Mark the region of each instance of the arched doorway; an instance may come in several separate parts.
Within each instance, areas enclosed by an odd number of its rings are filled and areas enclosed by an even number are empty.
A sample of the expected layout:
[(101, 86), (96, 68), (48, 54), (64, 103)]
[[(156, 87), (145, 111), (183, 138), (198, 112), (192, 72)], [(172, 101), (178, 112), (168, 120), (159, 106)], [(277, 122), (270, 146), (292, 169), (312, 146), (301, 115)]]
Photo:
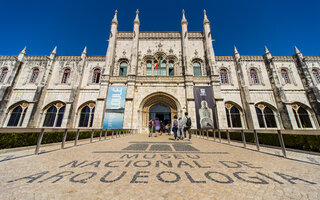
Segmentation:
[(173, 120), (174, 115), (181, 116), (182, 116), (182, 111), (181, 106), (177, 99), (174, 97), (166, 93), (161, 92), (157, 92), (150, 95), (149, 95), (143, 99), (140, 105), (139, 114), (140, 124), (139, 126), (142, 131), (145, 132), (148, 130), (148, 122), (151, 118), (154, 119), (157, 117), (161, 120), (165, 121), (166, 122), (170, 122), (172, 118)]

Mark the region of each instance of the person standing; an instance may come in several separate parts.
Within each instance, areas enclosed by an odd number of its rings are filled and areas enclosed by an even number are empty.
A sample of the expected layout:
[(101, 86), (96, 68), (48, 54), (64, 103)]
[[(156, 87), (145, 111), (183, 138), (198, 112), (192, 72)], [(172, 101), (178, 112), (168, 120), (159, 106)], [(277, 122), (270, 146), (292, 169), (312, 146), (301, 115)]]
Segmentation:
[(185, 139), (183, 140), (187, 140), (187, 131), (189, 135), (189, 141), (191, 141), (191, 131), (190, 133), (191, 125), (191, 117), (188, 116), (188, 112), (185, 112), (185, 116), (183, 120), (183, 128)]
[(152, 137), (153, 133), (153, 131), (154, 123), (152, 117), (149, 121), (148, 127), (149, 129), (149, 137)]
[(160, 128), (160, 123), (159, 118), (155, 118), (157, 119), (154, 121), (155, 130), (156, 134), (155, 137), (158, 137), (158, 135)]
[(173, 133), (174, 131), (174, 137), (176, 141), (178, 139), (177, 135), (177, 131), (179, 126), (179, 122), (176, 115), (175, 115), (173, 120), (172, 121), (172, 127), (171, 125), (172, 129)]
[(182, 125), (183, 127), (183, 121), (181, 117), (179, 117), (178, 122), (179, 122), (178, 131), (180, 139), (183, 140), (184, 138), (183, 130)]

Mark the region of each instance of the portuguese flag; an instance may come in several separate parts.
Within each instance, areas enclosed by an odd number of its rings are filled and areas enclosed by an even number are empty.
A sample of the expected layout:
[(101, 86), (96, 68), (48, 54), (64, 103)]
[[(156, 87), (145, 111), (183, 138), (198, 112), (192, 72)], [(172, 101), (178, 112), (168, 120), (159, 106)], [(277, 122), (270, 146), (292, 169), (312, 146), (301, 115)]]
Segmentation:
[(155, 66), (155, 70), (156, 69), (160, 66), (161, 66), (161, 57), (159, 57), (158, 61)]

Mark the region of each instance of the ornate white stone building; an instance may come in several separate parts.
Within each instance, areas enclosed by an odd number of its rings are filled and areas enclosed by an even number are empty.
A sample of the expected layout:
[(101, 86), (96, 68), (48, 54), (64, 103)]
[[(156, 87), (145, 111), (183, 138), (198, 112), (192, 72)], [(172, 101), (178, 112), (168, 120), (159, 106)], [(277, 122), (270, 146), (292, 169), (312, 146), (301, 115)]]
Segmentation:
[[(136, 128), (145, 130), (150, 117), (159, 117), (164, 120), (170, 120), (175, 115), (182, 116), (186, 110), (192, 118), (192, 125), (195, 129), (197, 123), (194, 88), (199, 87), (208, 87), (212, 88), (213, 100), (214, 120), (217, 128), (248, 129), (319, 129), (320, 115), (320, 56), (303, 56), (296, 47), (294, 56), (272, 56), (266, 47), (264, 55), (250, 56), (242, 56), (234, 47), (234, 55), (226, 56), (216, 56), (212, 44), (210, 23), (204, 10), (203, 32), (188, 32), (187, 27), (188, 23), (183, 12), (181, 24), (181, 32), (139, 32), (140, 23), (137, 10), (132, 32), (118, 32), (117, 10), (111, 23), (109, 43), (106, 56), (87, 56), (86, 47), (80, 56), (61, 56), (56, 54), (56, 47), (49, 56), (26, 55), (26, 48), (17, 56), (0, 56), (0, 127), (15, 127), (32, 128), (36, 127), (101, 128), (105, 120), (105, 116), (108, 91), (111, 86), (122, 86), (126, 88), (125, 104), (123, 112), (123, 128)], [(158, 69), (153, 68), (159, 58), (163, 59)]]

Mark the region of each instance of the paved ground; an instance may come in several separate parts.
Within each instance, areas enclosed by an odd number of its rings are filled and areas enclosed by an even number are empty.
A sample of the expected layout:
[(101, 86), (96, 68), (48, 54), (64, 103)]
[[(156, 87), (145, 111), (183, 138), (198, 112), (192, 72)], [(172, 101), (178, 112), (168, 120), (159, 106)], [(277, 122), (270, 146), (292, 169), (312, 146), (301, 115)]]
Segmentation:
[[(60, 150), (58, 145), (42, 147), (40, 155), (32, 155), (35, 149), (10, 152), (0, 152), (0, 199), (153, 199), (304, 199), (320, 199), (320, 156), (288, 152), (288, 159), (273, 155), (281, 154), (279, 150), (261, 148), (268, 154), (246, 149), (240, 148), (241, 144), (236, 143), (232, 146), (198, 138), (193, 138), (191, 142), (183, 141), (173, 141), (167, 135), (156, 138), (149, 138), (145, 135), (133, 135), (114, 139), (86, 144), (88, 140), (81, 141), (79, 146)], [(254, 149), (253, 145), (248, 145), (248, 148)], [(65, 145), (71, 147), (72, 143)]]

